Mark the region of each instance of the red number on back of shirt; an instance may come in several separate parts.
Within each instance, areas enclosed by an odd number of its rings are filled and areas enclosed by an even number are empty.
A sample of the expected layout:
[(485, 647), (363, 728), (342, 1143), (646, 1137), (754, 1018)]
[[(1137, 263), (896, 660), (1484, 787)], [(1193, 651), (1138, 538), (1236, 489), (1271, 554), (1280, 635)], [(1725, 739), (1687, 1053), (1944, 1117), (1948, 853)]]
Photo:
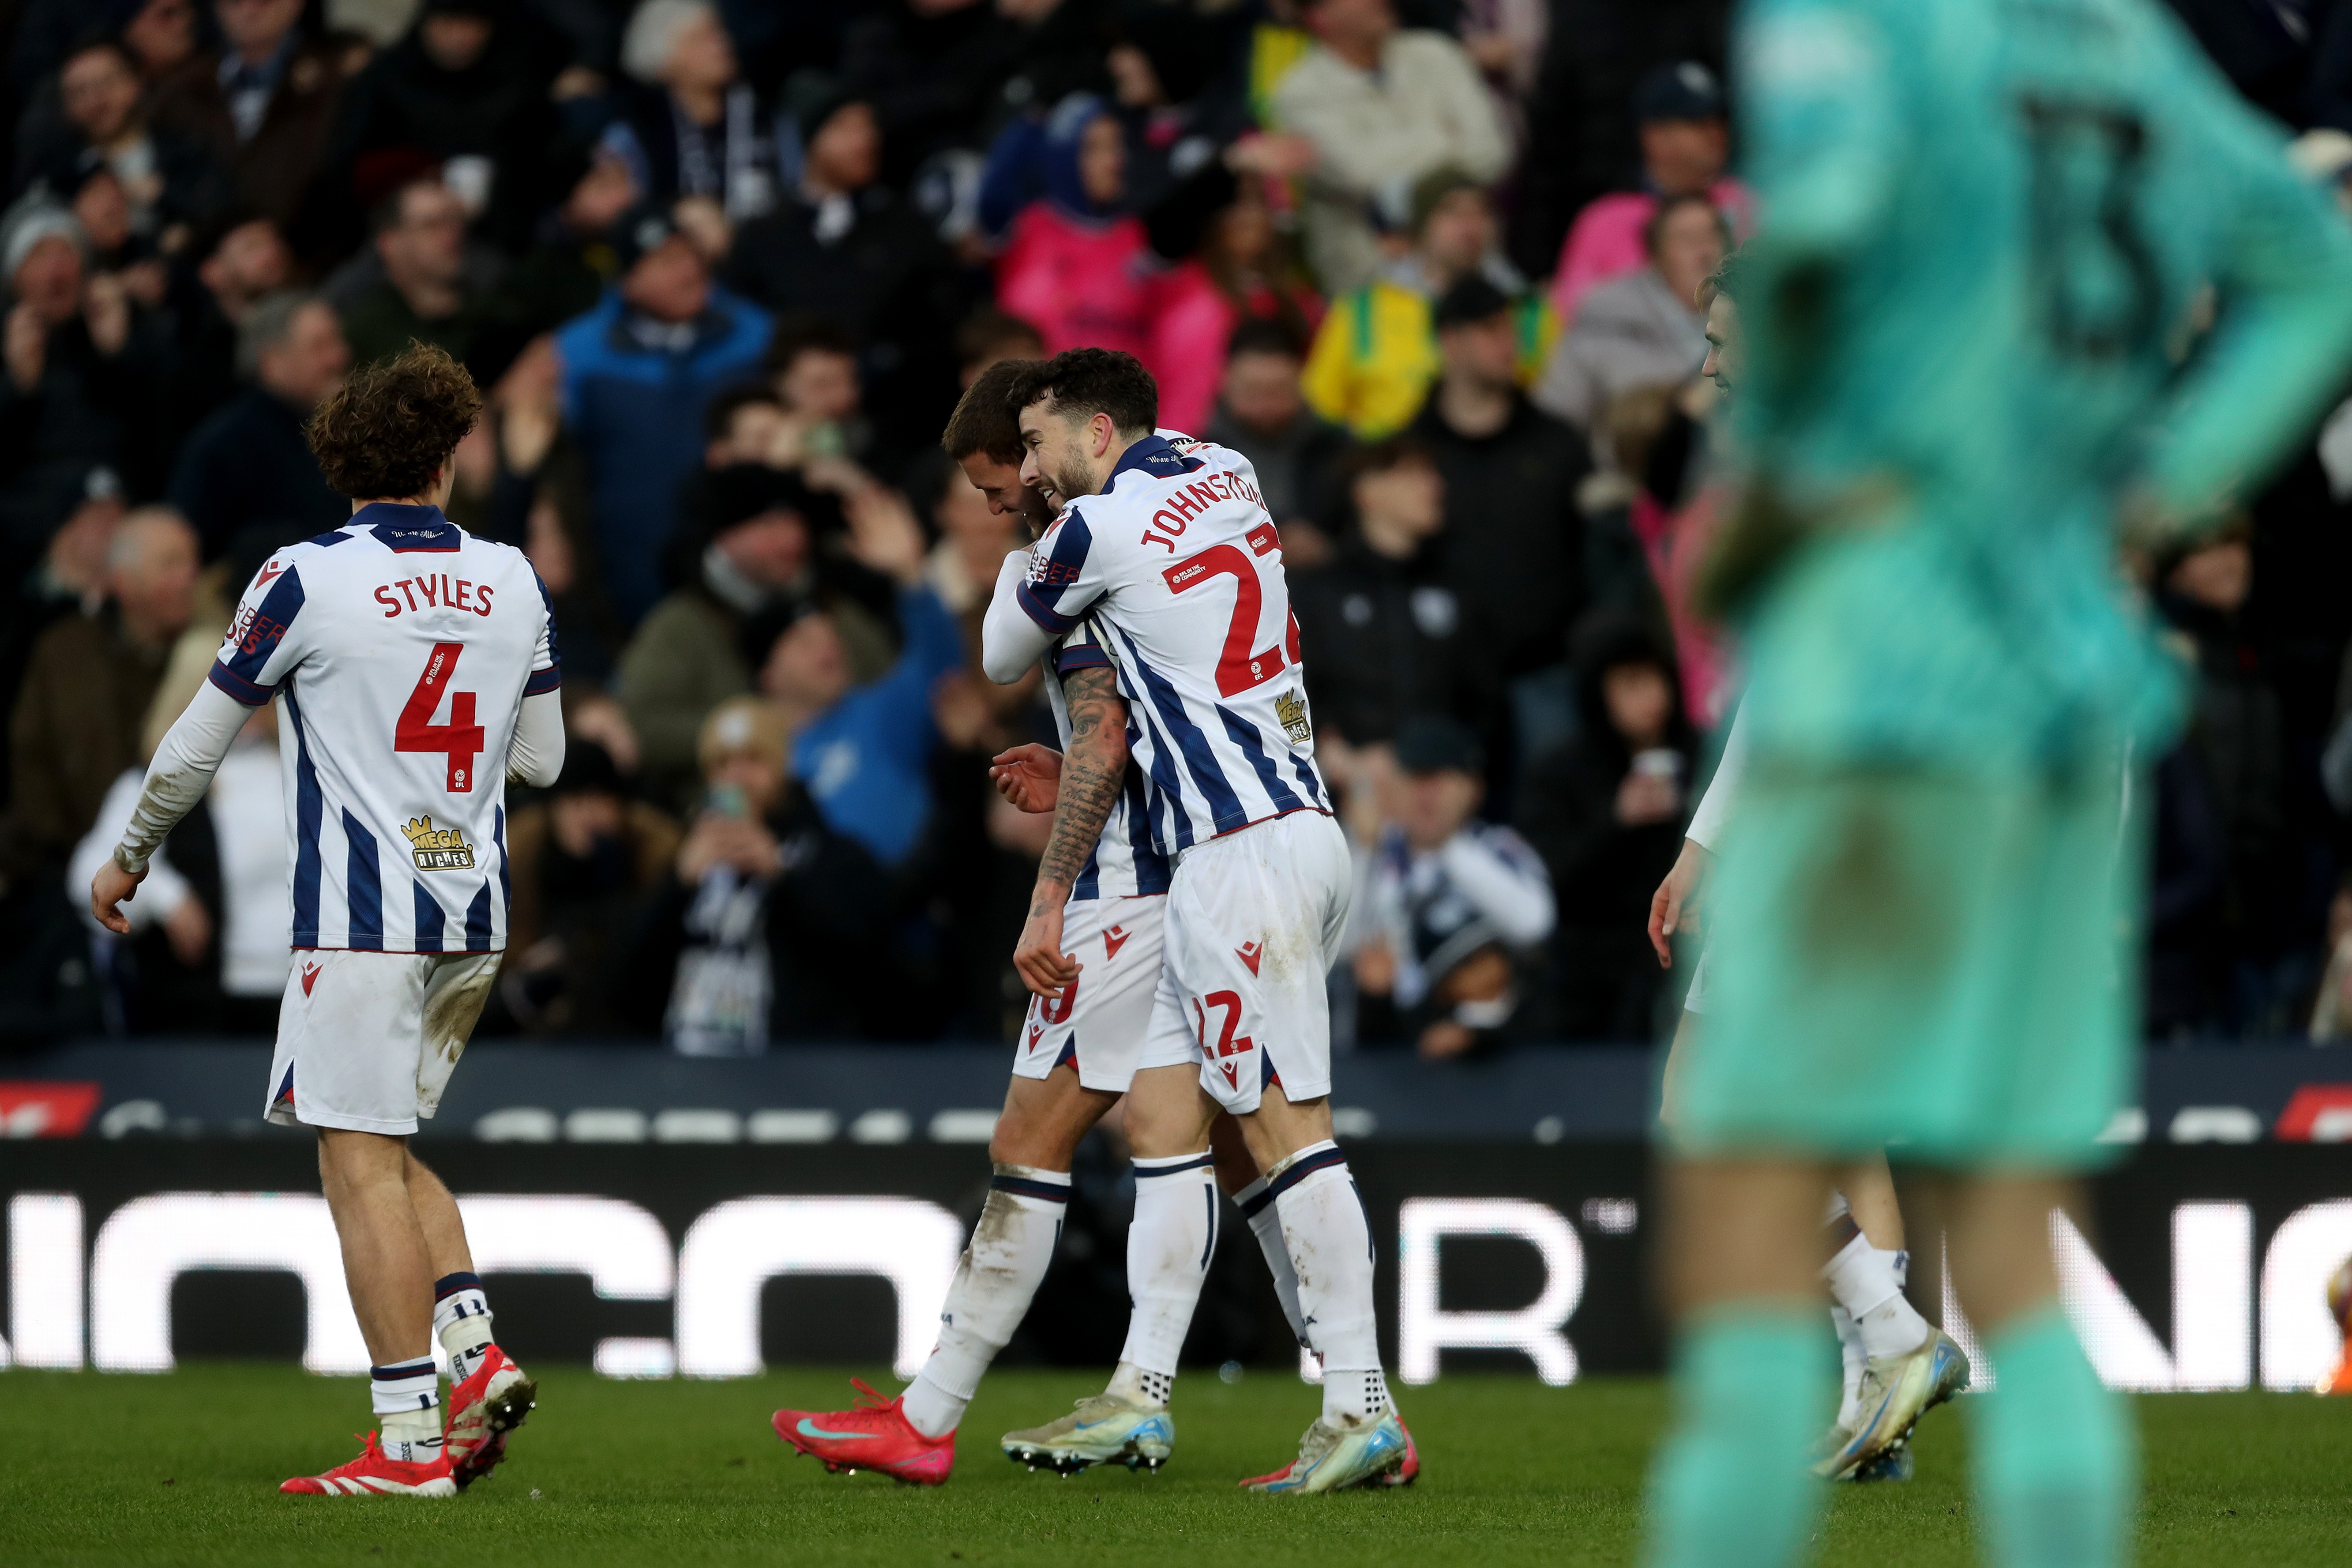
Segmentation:
[[(1222, 576), (1232, 576), (1237, 584), (1236, 603), (1216, 670), (1220, 694), (1233, 697), (1271, 679), (1286, 666), (1281, 647), (1253, 653), (1250, 646), (1262, 612), (1263, 592), (1255, 561), (1232, 543), (1221, 543), (1163, 570), (1163, 577), (1173, 593), (1182, 594)], [(1269, 541), (1260, 555), (1272, 549), (1270, 526), (1257, 531)], [(1261, 540), (1254, 535), (1250, 542), (1255, 550)]]
[(446, 789), (452, 793), (469, 793), (473, 787), (476, 760), (484, 748), (485, 731), (476, 721), (476, 693), (450, 692), (451, 723), (437, 726), (430, 721), (454, 678), (463, 645), (455, 643), (436, 643), (424, 670), (399, 717), (395, 731), (394, 750), (405, 752), (436, 752), (446, 754), (448, 768)]

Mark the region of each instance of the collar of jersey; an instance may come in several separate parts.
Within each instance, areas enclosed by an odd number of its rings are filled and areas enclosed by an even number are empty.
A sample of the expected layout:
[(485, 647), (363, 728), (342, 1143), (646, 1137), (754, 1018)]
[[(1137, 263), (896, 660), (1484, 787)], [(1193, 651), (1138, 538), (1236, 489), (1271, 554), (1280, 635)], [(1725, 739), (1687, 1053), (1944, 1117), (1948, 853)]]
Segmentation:
[(344, 529), (370, 531), (385, 547), (397, 552), (446, 552), (457, 550), (458, 531), (437, 506), (378, 501), (368, 503), (353, 514)]
[(1193, 470), (1200, 466), (1196, 459), (1188, 458), (1178, 453), (1168, 441), (1157, 435), (1151, 435), (1137, 441), (1125, 451), (1112, 470), (1108, 487), (1115, 485), (1119, 475), (1129, 470), (1140, 471), (1157, 479), (1168, 479)]

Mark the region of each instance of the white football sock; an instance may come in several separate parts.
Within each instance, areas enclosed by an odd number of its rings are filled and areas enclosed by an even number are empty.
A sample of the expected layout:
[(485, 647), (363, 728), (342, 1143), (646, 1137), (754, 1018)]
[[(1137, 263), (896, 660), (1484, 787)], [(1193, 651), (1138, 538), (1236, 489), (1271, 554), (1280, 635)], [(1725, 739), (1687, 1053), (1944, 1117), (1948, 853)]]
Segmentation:
[(379, 1443), (386, 1458), (405, 1462), (430, 1462), (441, 1456), (442, 1434), (436, 1373), (430, 1356), (395, 1365), (371, 1368), (371, 1401), (380, 1428)]
[(1837, 1419), (1839, 1426), (1851, 1429), (1859, 1411), (1859, 1394), (1861, 1380), (1868, 1360), (1851, 1315), (1842, 1307), (1833, 1304), (1830, 1309), (1831, 1320), (1840, 1345), (1842, 1367), (1842, 1390)]
[(1906, 1354), (1926, 1342), (1934, 1331), (1907, 1301), (1895, 1271), (1896, 1253), (1875, 1250), (1864, 1235), (1855, 1234), (1822, 1269), (1834, 1302), (1850, 1313), (1864, 1351), (1872, 1358)]
[(1127, 1269), (1132, 1309), (1120, 1366), (1173, 1377), (1215, 1244), (1220, 1197), (1214, 1184), (1213, 1156), (1205, 1152), (1133, 1160), (1137, 1195), (1128, 1244)]
[(1373, 1260), (1367, 1216), (1345, 1160), (1334, 1142), (1325, 1141), (1302, 1149), (1267, 1173), (1268, 1190), (1274, 1193), (1297, 1285), (1302, 1326), (1324, 1357), (1323, 1414), (1334, 1425), (1354, 1425), (1379, 1415), (1390, 1405), (1380, 1364), (1373, 1297)]
[(902, 1413), (919, 1434), (935, 1439), (956, 1429), (989, 1364), (1015, 1331), (1050, 1265), (1066, 1214), (1071, 1181), (1068, 1173), (998, 1163), (982, 1215), (958, 1268), (941, 1311), (941, 1330), (934, 1351), (903, 1398)]
[(449, 1357), (451, 1383), (462, 1383), (478, 1369), (493, 1340), (493, 1319), (480, 1279), (469, 1272), (448, 1275), (436, 1283), (435, 1334)]
[(1173, 1374), (1148, 1371), (1124, 1360), (1118, 1364), (1106, 1390), (1108, 1394), (1122, 1397), (1131, 1404), (1152, 1409), (1165, 1408), (1172, 1392)]
[(1280, 1213), (1263, 1176), (1248, 1184), (1234, 1198), (1258, 1241), (1292, 1333), (1304, 1351), (1313, 1348), (1302, 1323), (1297, 1277), (1283, 1237)]

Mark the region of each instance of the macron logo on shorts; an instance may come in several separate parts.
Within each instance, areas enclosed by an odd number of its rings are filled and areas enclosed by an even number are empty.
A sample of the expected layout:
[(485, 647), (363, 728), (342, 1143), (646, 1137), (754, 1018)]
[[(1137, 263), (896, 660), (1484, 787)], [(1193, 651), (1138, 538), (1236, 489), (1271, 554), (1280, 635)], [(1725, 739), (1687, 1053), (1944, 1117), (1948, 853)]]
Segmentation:
[(1104, 931), (1104, 940), (1107, 960), (1115, 958), (1130, 935), (1116, 925)]
[(1263, 942), (1245, 942), (1235, 952), (1255, 977), (1258, 975), (1263, 951)]
[(311, 994), (315, 985), (315, 981), (322, 971), (322, 965), (306, 961), (301, 970), (301, 983), (306, 998)]

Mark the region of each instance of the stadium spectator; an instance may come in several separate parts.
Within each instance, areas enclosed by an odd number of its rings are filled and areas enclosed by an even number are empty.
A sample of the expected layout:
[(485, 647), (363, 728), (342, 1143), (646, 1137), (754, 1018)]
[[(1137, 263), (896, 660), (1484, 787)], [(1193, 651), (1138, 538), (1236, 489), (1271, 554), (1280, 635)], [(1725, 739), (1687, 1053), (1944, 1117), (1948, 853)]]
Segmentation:
[(70, 211), (34, 197), (17, 205), (0, 224), (0, 276), (7, 280), (11, 299), (5, 327), (5, 378), (0, 378), (0, 484), (39, 513), (50, 510), (79, 483), (91, 463), (106, 463), (122, 473), (136, 494), (153, 494), (160, 407), (155, 389), (163, 368), (160, 333), (131, 300), (118, 278), (87, 273), (88, 237)]
[[(143, 83), (151, 89), (164, 81), (194, 55), (198, 40), (198, 23), (194, 0), (133, 0), (132, 9), (120, 34), (136, 64)], [(63, 0), (79, 16), (87, 15), (81, 0)], [(87, 21), (77, 21), (76, 26), (87, 26)]]
[(829, 829), (788, 767), (791, 730), (773, 706), (748, 696), (720, 703), (705, 720), (698, 744), (706, 796), (629, 950), (642, 982), (628, 1012), (638, 1026), (657, 1029), (670, 1049), (689, 1057), (762, 1055), (772, 1040), (803, 1037), (838, 1038), (857, 1032), (860, 1014), (887, 1005), (888, 960), (881, 942), (892, 902), (888, 879), (861, 845)]
[(1640, 131), (1643, 167), (1642, 189), (1597, 197), (1580, 213), (1560, 252), (1550, 296), (1562, 320), (1572, 322), (1585, 297), (1599, 285), (1642, 268), (1645, 258), (1644, 232), (1660, 199), (1673, 195), (1703, 195), (1729, 218), (1736, 237), (1744, 237), (1753, 227), (1753, 200), (1747, 189), (1724, 174), (1729, 152), (1722, 89), (1713, 71), (1695, 61), (1685, 60), (1652, 70), (1634, 89), (1633, 109)]
[[(1270, 322), (1303, 343), (1322, 316), (1322, 301), (1306, 283), (1256, 177), (1238, 181), (1214, 161), (1155, 212), (1150, 224), (1154, 249), (1163, 256), (1185, 258), (1155, 282), (1150, 353), (1144, 357), (1159, 385), (1161, 425), (1181, 431), (1199, 432), (1209, 417), (1236, 330), (1246, 323)], [(1171, 209), (1186, 221), (1171, 221)]]
[(620, 770), (605, 747), (574, 734), (568, 741), (562, 773), (542, 798), (515, 807), (509, 823), (507, 853), (513, 893), (509, 913), (509, 953), (499, 979), (499, 1001), (527, 1032), (538, 1035), (611, 1035), (634, 987), (631, 941), (646, 915), (649, 901), (664, 887), (681, 845), (681, 830), (667, 814), (631, 795)]
[(1699, 304), (1700, 289), (1721, 263), (1729, 244), (1728, 225), (1709, 199), (1701, 195), (1667, 197), (1655, 205), (1643, 235), (1648, 260), (1640, 269), (1593, 289), (1529, 395), (1538, 406), (1581, 429), (1596, 442), (1596, 457), (1606, 462), (1604, 416), (1612, 399), (1636, 387), (1681, 384), (1696, 374), (1706, 355), (1705, 309)]
[(1239, 451), (1252, 462), (1261, 497), (1281, 532), (1286, 567), (1296, 570), (1315, 566), (1328, 556), (1331, 543), (1322, 529), (1338, 464), (1346, 445), (1346, 436), (1308, 406), (1299, 386), (1303, 365), (1297, 339), (1277, 321), (1251, 320), (1237, 327), (1231, 337), (1218, 401), (1202, 434), (1209, 440)]
[(819, 73), (803, 72), (787, 86), (788, 112), (801, 154), (776, 210), (740, 229), (730, 257), (730, 275), (743, 292), (780, 312), (810, 312), (839, 322), (866, 351), (866, 368), (875, 374), (877, 396), (885, 408), (914, 395), (912, 385), (945, 381), (944, 336), (959, 312), (956, 286), (947, 258), (920, 213), (878, 180), (883, 148), (874, 105)]
[(530, 244), (505, 268), (498, 288), (486, 302), (490, 315), (482, 331), (481, 357), (491, 365), (506, 361), (525, 343), (593, 308), (613, 279), (615, 264), (612, 236), (618, 220), (638, 204), (640, 194), (624, 161), (614, 155), (599, 153), (570, 166), (579, 171), (563, 200), (538, 219)]
[(213, 10), (223, 45), (192, 56), (155, 88), (155, 123), (196, 140), (229, 174), (236, 197), (290, 233), (328, 144), (341, 84), (340, 59), (330, 47), (303, 39), (298, 28), (305, 0), (216, 0)]
[(121, 183), (134, 233), (153, 240), (171, 226), (194, 222), (205, 216), (226, 197), (226, 181), (204, 148), (186, 137), (152, 127), (142, 101), (142, 85), (136, 61), (120, 40), (101, 36), (76, 45), (64, 58), (58, 78), (63, 117), (55, 122), (33, 127), (18, 155), (18, 186), (37, 179), (58, 194), (71, 191), (89, 170), (105, 166)]
[(683, 196), (713, 204), (733, 225), (747, 222), (772, 211), (780, 193), (775, 135), (750, 85), (741, 80), (735, 47), (719, 10), (706, 0), (642, 0), (630, 18), (621, 47), (621, 66), (637, 85), (623, 96), (620, 113), (606, 128), (601, 146), (625, 161), (636, 187), (666, 209)]
[(1353, 794), (1360, 771), (1355, 756), (1366, 747), (1387, 746), (1415, 714), (1448, 714), (1480, 737), (1493, 723), (1494, 693), (1479, 626), (1465, 617), (1463, 602), (1443, 578), (1436, 542), (1446, 525), (1446, 489), (1428, 450), (1411, 437), (1398, 437), (1350, 455), (1341, 475), (1354, 518), (1327, 566), (1296, 574), (1292, 585), (1318, 730), (1318, 756), (1337, 786)]
[(251, 307), (238, 331), (237, 370), (252, 384), (189, 435), (169, 485), (173, 502), (197, 530), (206, 561), (219, 559), (241, 537), (257, 542), (260, 552), (339, 526), (350, 516), (349, 501), (329, 488), (303, 436), (303, 424), (349, 369), (350, 354), (335, 313), (315, 296), (289, 291), (269, 295)]
[(1367, 210), (1385, 191), (1410, 185), (1438, 168), (1456, 167), (1483, 185), (1502, 177), (1510, 157), (1509, 133), (1462, 45), (1439, 31), (1400, 28), (1391, 0), (1307, 0), (1301, 9), (1318, 46), (1284, 78), (1273, 95), (1272, 110), (1285, 135), (1259, 155), (1274, 154), (1270, 170), (1304, 177), (1307, 258), (1326, 293), (1334, 297), (1370, 283), (1379, 270), (1380, 247)]
[(876, 430), (864, 415), (864, 393), (856, 339), (839, 323), (825, 317), (803, 314), (783, 319), (776, 327), (765, 361), (774, 394), (797, 430), (798, 454), (789, 461), (847, 458), (862, 462), (873, 461)]
[(1432, 317), (1433, 304), (1459, 280), (1479, 276), (1513, 300), (1520, 342), (1517, 373), (1520, 384), (1532, 384), (1558, 334), (1558, 324), (1543, 298), (1526, 292), (1523, 281), (1497, 252), (1491, 203), (1484, 189), (1459, 169), (1444, 168), (1425, 175), (1412, 187), (1410, 215), (1412, 247), (1381, 276), (1333, 301), (1311, 348), (1302, 384), (1307, 400), (1325, 419), (1347, 426), (1360, 440), (1376, 440), (1404, 427), (1418, 412), (1441, 364)]
[(1644, 922), (1652, 894), (1680, 852), (1696, 740), (1683, 712), (1673, 654), (1646, 622), (1604, 611), (1578, 629), (1572, 657), (1581, 722), (1576, 735), (1534, 758), (1517, 816), (1518, 826), (1546, 864), (1558, 902), (1556, 1031), (1564, 1037), (1619, 1042), (1654, 1038), (1664, 978), (1648, 951)]
[[(1519, 318), (1510, 299), (1476, 275), (1454, 284), (1434, 309), (1444, 372), (1412, 431), (1434, 456), (1446, 491), (1445, 580), (1498, 665), (1510, 692), (1512, 729), (1520, 754), (1496, 765), (1512, 771), (1575, 725), (1562, 660), (1561, 626), (1571, 626), (1597, 594), (1617, 592), (1618, 584), (1590, 581), (1587, 529), (1576, 495), (1591, 466), (1584, 445), (1569, 427), (1533, 406), (1518, 386)], [(1510, 771), (1498, 771), (1496, 783), (1507, 784)]]
[[(126, 509), (121, 479), (111, 468), (95, 464), (84, 472), (81, 484), (48, 513), (31, 515), (27, 531), (6, 538), (6, 555), (0, 558), (0, 581), (16, 584), (0, 601), (0, 704), (14, 705), (35, 645), (52, 624), (70, 615), (94, 616), (102, 607), (106, 590), (108, 552)], [(0, 803), (8, 799), (5, 772), (0, 772)], [(0, 769), (5, 769), (5, 751), (0, 749)]]
[[(1023, 120), (1009, 127), (992, 150), (982, 197), (982, 221), (1006, 237), (995, 267), (998, 307), (1037, 325), (1049, 354), (1077, 346), (1110, 347), (1142, 357), (1150, 348), (1152, 268), (1144, 225), (1128, 206), (1128, 150), (1124, 127), (1103, 99), (1083, 93), (1060, 101), (1043, 123)], [(1027, 200), (1032, 184), (1042, 193)]]
[(163, 416), (169, 439), (175, 447), (195, 426), (237, 393), (236, 364), (237, 332), (257, 300), (287, 287), (293, 274), (293, 258), (279, 231), (269, 220), (232, 208), (200, 227), (172, 268), (163, 314), (170, 326), (170, 370)]
[(887, 674), (867, 684), (854, 685), (847, 640), (831, 607), (814, 606), (792, 621), (769, 650), (758, 674), (759, 690), (781, 711), (793, 736), (792, 770), (831, 829), (856, 842), (885, 868), (901, 868), (917, 850), (932, 815), (929, 769), (938, 734), (932, 710), (934, 688), (963, 660), (961, 630), (935, 593), (921, 582), (925, 561), (921, 529), (897, 493), (871, 484), (844, 499), (852, 551), (864, 564), (895, 581), (905, 648)]
[(203, 801), (173, 829), (152, 861), (154, 873), (125, 910), (132, 929), (128, 942), (106, 932), (87, 913), (86, 889), (131, 822), (144, 773), (135, 765), (118, 777), (66, 868), (68, 900), (81, 910), (111, 992), (109, 1028), (134, 1034), (267, 1036), (275, 1030), (291, 959), (285, 941), (290, 920), (286, 861), (289, 841), (275, 709), (266, 704), (255, 710), (213, 777)]
[(67, 616), (53, 623), (34, 644), (10, 721), (10, 803), (0, 843), (0, 874), (19, 875), (39, 868), (54, 875), (91, 825), (115, 778), (142, 761), (139, 746), (142, 721), (173, 641), (190, 621), (198, 561), (194, 533), (176, 514), (148, 508), (124, 518), (107, 551), (107, 603), (97, 615)]
[(410, 181), (382, 201), (371, 217), (373, 248), (383, 266), (383, 277), (341, 310), (341, 326), (354, 363), (363, 364), (395, 356), (414, 340), (436, 344), (463, 362), (473, 349), (481, 313), (465, 281), (466, 208), (437, 175)]
[(965, 318), (957, 329), (956, 341), (960, 387), (967, 390), (981, 374), (993, 364), (1006, 359), (1034, 359), (1046, 357), (1043, 336), (1032, 323), (991, 306), (980, 309)]
[(1354, 972), (1360, 993), (1359, 1029), (1365, 1040), (1410, 1039), (1424, 1059), (1454, 1059), (1488, 1048), (1512, 1024), (1522, 1000), (1521, 974), (1529, 952), (1552, 933), (1556, 910), (1543, 864), (1512, 829), (1474, 820), (1484, 792), (1485, 761), (1472, 731), (1450, 719), (1433, 715), (1410, 720), (1396, 736), (1395, 810), (1371, 854)]
[(624, 626), (633, 626), (661, 595), (660, 563), (673, 530), (677, 487), (700, 457), (703, 411), (713, 392), (757, 369), (772, 329), (766, 313), (712, 282), (703, 256), (664, 211), (644, 206), (615, 222), (620, 283), (588, 313), (568, 323), (556, 335), (563, 421), (583, 459), (594, 536), (610, 599)]

